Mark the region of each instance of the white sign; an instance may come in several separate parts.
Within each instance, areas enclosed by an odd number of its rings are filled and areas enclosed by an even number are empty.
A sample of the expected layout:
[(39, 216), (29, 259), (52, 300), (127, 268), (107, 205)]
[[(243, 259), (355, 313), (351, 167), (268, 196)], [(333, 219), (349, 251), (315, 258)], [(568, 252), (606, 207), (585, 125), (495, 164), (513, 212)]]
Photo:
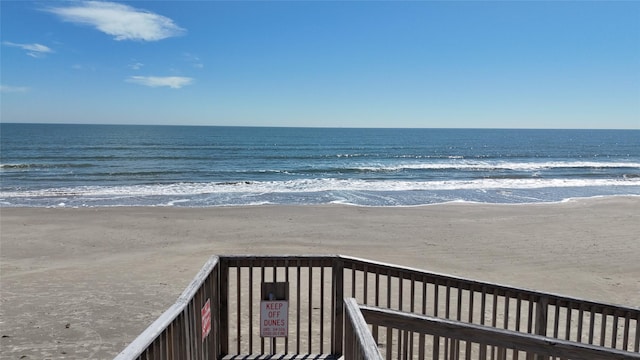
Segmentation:
[(288, 301), (284, 300), (275, 300), (273, 301), (262, 301), (261, 304), (260, 331), (260, 337), (288, 337)]

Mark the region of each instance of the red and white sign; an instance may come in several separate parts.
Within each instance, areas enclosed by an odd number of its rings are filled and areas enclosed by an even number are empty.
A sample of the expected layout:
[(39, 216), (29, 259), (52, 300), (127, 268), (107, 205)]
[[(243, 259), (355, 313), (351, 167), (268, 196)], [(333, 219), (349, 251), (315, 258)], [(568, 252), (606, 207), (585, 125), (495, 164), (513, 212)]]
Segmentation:
[(260, 331), (260, 337), (288, 337), (288, 301), (281, 300), (279, 301), (262, 301), (261, 304)]
[(210, 299), (207, 299), (207, 300), (202, 309), (201, 308), (202, 330), (202, 340), (204, 341), (205, 338), (209, 335), (211, 328), (211, 318)]

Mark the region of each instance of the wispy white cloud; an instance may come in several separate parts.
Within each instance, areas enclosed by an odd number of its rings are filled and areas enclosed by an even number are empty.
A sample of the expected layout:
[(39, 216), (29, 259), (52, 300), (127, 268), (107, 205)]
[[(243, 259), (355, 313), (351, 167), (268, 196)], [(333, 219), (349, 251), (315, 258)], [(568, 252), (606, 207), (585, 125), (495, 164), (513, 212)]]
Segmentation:
[(139, 62), (136, 62), (128, 65), (129, 68), (134, 70), (138, 70), (144, 66), (144, 64)]
[(3, 93), (24, 93), (29, 91), (29, 87), (19, 86), (0, 85), (0, 92)]
[(85, 1), (62, 7), (52, 7), (44, 10), (57, 15), (65, 21), (71, 22), (76, 24), (92, 26), (98, 30), (113, 36), (115, 40), (131, 40), (156, 41), (181, 35), (187, 31), (175, 24), (172, 19), (145, 10), (137, 9), (127, 5), (112, 2), (94, 1)]
[(73, 70), (82, 71), (88, 71), (93, 72), (97, 71), (97, 69), (95, 65), (89, 64), (74, 64), (70, 66)]
[(194, 68), (204, 68), (204, 65), (200, 58), (196, 55), (189, 53), (184, 53), (183, 56), (185, 60), (186, 61), (191, 64)]
[(54, 51), (52, 49), (44, 45), (36, 43), (30, 44), (15, 43), (7, 41), (3, 41), (3, 45), (20, 48), (26, 51), (28, 55), (35, 58), (39, 58), (44, 56), (49, 53), (51, 53)]
[(193, 81), (193, 79), (188, 77), (170, 76), (166, 77), (146, 76), (132, 76), (125, 80), (131, 83), (152, 87), (168, 87), (176, 89), (182, 88), (183, 86), (190, 85)]

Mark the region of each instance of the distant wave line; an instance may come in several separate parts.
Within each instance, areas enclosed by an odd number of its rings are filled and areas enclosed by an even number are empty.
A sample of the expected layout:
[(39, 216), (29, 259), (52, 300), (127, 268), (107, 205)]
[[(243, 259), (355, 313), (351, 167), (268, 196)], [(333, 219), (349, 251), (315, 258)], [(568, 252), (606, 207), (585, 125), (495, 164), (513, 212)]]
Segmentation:
[(89, 163), (24, 163), (22, 164), (0, 164), (0, 169), (29, 169), (34, 168), (32, 169), (45, 168), (84, 168), (95, 167), (96, 165)]
[[(587, 161), (569, 162), (561, 161), (539, 162), (525, 162), (473, 161), (465, 160), (463, 161), (431, 162), (388, 164), (379, 163), (373, 164), (347, 164), (343, 167), (337, 166), (324, 168), (320, 166), (280, 169), (257, 169), (243, 170), (238, 172), (279, 172), (300, 170), (301, 171), (310, 170), (314, 172), (325, 171), (329, 172), (354, 170), (359, 171), (387, 171), (410, 170), (523, 170), (537, 170), (571, 168), (598, 169), (636, 169), (640, 171), (640, 162), (601, 162)], [(92, 167), (97, 165), (90, 163), (60, 163), (53, 162), (49, 163), (32, 163), (0, 164), (0, 169), (46, 168), (83, 167)], [(144, 159), (153, 159), (166, 160), (177, 159), (191, 160), (191, 158), (173, 157), (140, 157)], [(224, 161), (229, 159), (220, 158), (215, 160)], [(80, 159), (91, 160), (88, 156)], [(208, 158), (194, 158), (194, 160), (200, 160)]]
[(530, 171), (552, 169), (575, 168), (594, 169), (610, 168), (617, 169), (627, 168), (640, 170), (640, 163), (626, 162), (560, 162), (542, 162), (538, 163), (526, 162), (459, 162), (419, 163), (409, 164), (387, 165), (373, 166), (365, 165), (361, 167), (357, 167), (357, 169), (375, 171), (420, 170), (513, 170)]

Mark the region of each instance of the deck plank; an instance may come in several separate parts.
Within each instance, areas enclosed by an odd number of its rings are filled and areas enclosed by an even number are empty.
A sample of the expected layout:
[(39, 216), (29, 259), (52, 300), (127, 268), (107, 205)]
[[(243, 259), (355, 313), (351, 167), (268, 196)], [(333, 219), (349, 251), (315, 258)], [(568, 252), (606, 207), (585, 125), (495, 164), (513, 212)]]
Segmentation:
[(328, 354), (242, 354), (238, 355), (227, 355), (223, 357), (223, 360), (337, 360), (342, 358), (334, 355)]

